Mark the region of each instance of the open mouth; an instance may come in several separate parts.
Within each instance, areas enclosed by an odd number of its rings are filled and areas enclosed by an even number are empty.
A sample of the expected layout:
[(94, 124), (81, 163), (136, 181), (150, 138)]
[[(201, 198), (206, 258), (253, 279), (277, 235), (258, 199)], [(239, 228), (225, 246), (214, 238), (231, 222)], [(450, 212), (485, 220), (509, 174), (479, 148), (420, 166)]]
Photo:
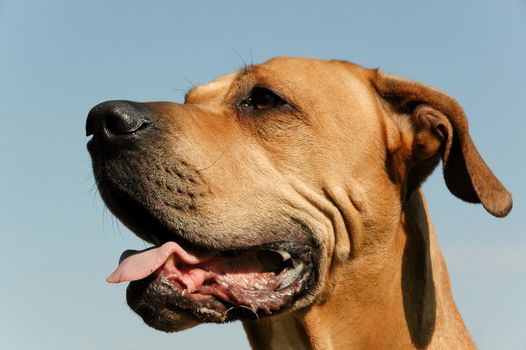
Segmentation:
[[(122, 191), (105, 189), (103, 193), (109, 208), (131, 229), (140, 237), (155, 245), (143, 251), (127, 251), (122, 254), (118, 268), (107, 279), (109, 283), (131, 282), (128, 288), (128, 303), (147, 323), (156, 328), (164, 330), (171, 329), (158, 319), (160, 314), (185, 312), (198, 322), (222, 322), (238, 319), (253, 319), (257, 317), (273, 314), (289, 307), (314, 284), (315, 274), (314, 270), (315, 250), (311, 244), (291, 241), (270, 242), (253, 246), (234, 247), (220, 250), (212, 249), (191, 243), (181, 238), (179, 232), (170, 231), (142, 205)], [(151, 236), (156, 230), (158, 235)]]
[(255, 315), (269, 315), (285, 307), (289, 306), (297, 294), (306, 290), (312, 271), (311, 250), (307, 247), (299, 247), (287, 242), (277, 242), (260, 247), (203, 254), (194, 254), (171, 240), (159, 247), (150, 248), (140, 252), (126, 251), (119, 266), (106, 280), (112, 283), (139, 281), (150, 277), (172, 290), (175, 296), (204, 305), (210, 311), (215, 311), (220, 319), (229, 318), (227, 314), (232, 308), (239, 307), (247, 309)]

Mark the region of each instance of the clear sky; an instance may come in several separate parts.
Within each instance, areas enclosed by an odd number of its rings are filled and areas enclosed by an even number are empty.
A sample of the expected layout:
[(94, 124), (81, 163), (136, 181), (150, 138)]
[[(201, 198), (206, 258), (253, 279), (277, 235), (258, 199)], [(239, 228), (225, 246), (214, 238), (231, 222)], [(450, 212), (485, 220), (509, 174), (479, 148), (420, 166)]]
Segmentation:
[(482, 349), (526, 349), (526, 274), (525, 193), (526, 67), (526, 2), (522, 0), (336, 1), (142, 1), (20, 1), (0, 0), (0, 349), (210, 349), (244, 349), (249, 348), (239, 323), (226, 326), (201, 326), (182, 333), (166, 335), (146, 327), (125, 305), (123, 285), (108, 285), (104, 281), (124, 249), (145, 246), (106, 212), (94, 187), (89, 156), (85, 149), (84, 122), (90, 108), (101, 101), (114, 99), (182, 101), (185, 89), (236, 69), (245, 61), (257, 63), (277, 55), (348, 59), (369, 67), (377, 67), (436, 86), (456, 97), (470, 117), (471, 133), (482, 155), (514, 195), (514, 211), (505, 219), (494, 219), (479, 206), (465, 204), (448, 193), (439, 171), (424, 185), (432, 215), (449, 268), (456, 301), (473, 336)]

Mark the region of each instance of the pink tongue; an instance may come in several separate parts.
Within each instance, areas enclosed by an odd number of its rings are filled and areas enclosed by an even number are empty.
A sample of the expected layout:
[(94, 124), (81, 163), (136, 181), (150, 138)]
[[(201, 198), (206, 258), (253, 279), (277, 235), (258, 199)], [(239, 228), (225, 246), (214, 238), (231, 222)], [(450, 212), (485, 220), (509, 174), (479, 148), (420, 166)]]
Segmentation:
[(141, 251), (135, 251), (129, 250), (124, 252), (122, 256), (128, 256), (122, 259), (117, 268), (111, 275), (107, 277), (106, 281), (110, 283), (116, 283), (134, 281), (142, 279), (148, 276), (162, 266), (171, 255), (176, 255), (176, 260), (192, 265), (198, 264), (207, 260), (212, 256), (197, 256), (186, 251), (175, 242), (168, 242), (163, 245), (155, 248), (151, 248)]

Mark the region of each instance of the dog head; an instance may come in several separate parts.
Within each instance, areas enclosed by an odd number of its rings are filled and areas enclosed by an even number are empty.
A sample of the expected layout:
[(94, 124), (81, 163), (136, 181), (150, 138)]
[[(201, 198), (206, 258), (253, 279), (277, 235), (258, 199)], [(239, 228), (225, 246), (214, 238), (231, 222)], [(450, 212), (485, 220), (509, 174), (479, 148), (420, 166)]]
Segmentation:
[(451, 97), (429, 87), (345, 62), (286, 58), (277, 58), (220, 78), (209, 84), (194, 88), (185, 96), (185, 103), (112, 101), (100, 104), (90, 111), (86, 127), (96, 183), (106, 206), (134, 233), (155, 247), (150, 250), (123, 256), (121, 266), (109, 279), (113, 282), (131, 281), (127, 293), (128, 304), (151, 326), (166, 331), (178, 331), (203, 322), (223, 322), (298, 310), (329, 298), (336, 279), (331, 277), (357, 256), (366, 256), (387, 247), (391, 239), (386, 233), (396, 229), (407, 198), (434, 168), (441, 157), (444, 161), (446, 182), (454, 195), (471, 202), (481, 202), (488, 211), (497, 216), (504, 216), (511, 209), (511, 197), (481, 159), (469, 136), (463, 111)]

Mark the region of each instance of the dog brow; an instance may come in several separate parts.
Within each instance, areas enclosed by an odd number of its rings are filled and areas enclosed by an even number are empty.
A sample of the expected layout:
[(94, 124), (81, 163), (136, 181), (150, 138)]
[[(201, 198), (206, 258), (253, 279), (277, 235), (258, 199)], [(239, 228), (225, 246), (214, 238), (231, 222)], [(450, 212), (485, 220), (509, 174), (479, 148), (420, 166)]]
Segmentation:
[(256, 66), (252, 64), (250, 65), (244, 65), (238, 72), (236, 76), (233, 81), (234, 84), (236, 84), (241, 80), (248, 75), (249, 75), (254, 71)]
[(255, 65), (250, 65), (248, 66), (244, 66), (236, 73), (228, 74), (222, 77), (217, 78), (216, 80), (211, 83), (205, 85), (201, 85), (195, 86), (189, 89), (186, 93), (184, 97), (185, 104), (192, 96), (190, 95), (199, 94), (201, 89), (207, 90), (207, 87), (213, 86), (219, 83), (224, 79), (235, 74), (231, 81), (232, 87), (238, 84), (240, 80), (251, 74), (255, 67)]
[(184, 98), (185, 103), (189, 97), (190, 94), (195, 91), (198, 87), (199, 86), (195, 86), (191, 88), (185, 93)]

